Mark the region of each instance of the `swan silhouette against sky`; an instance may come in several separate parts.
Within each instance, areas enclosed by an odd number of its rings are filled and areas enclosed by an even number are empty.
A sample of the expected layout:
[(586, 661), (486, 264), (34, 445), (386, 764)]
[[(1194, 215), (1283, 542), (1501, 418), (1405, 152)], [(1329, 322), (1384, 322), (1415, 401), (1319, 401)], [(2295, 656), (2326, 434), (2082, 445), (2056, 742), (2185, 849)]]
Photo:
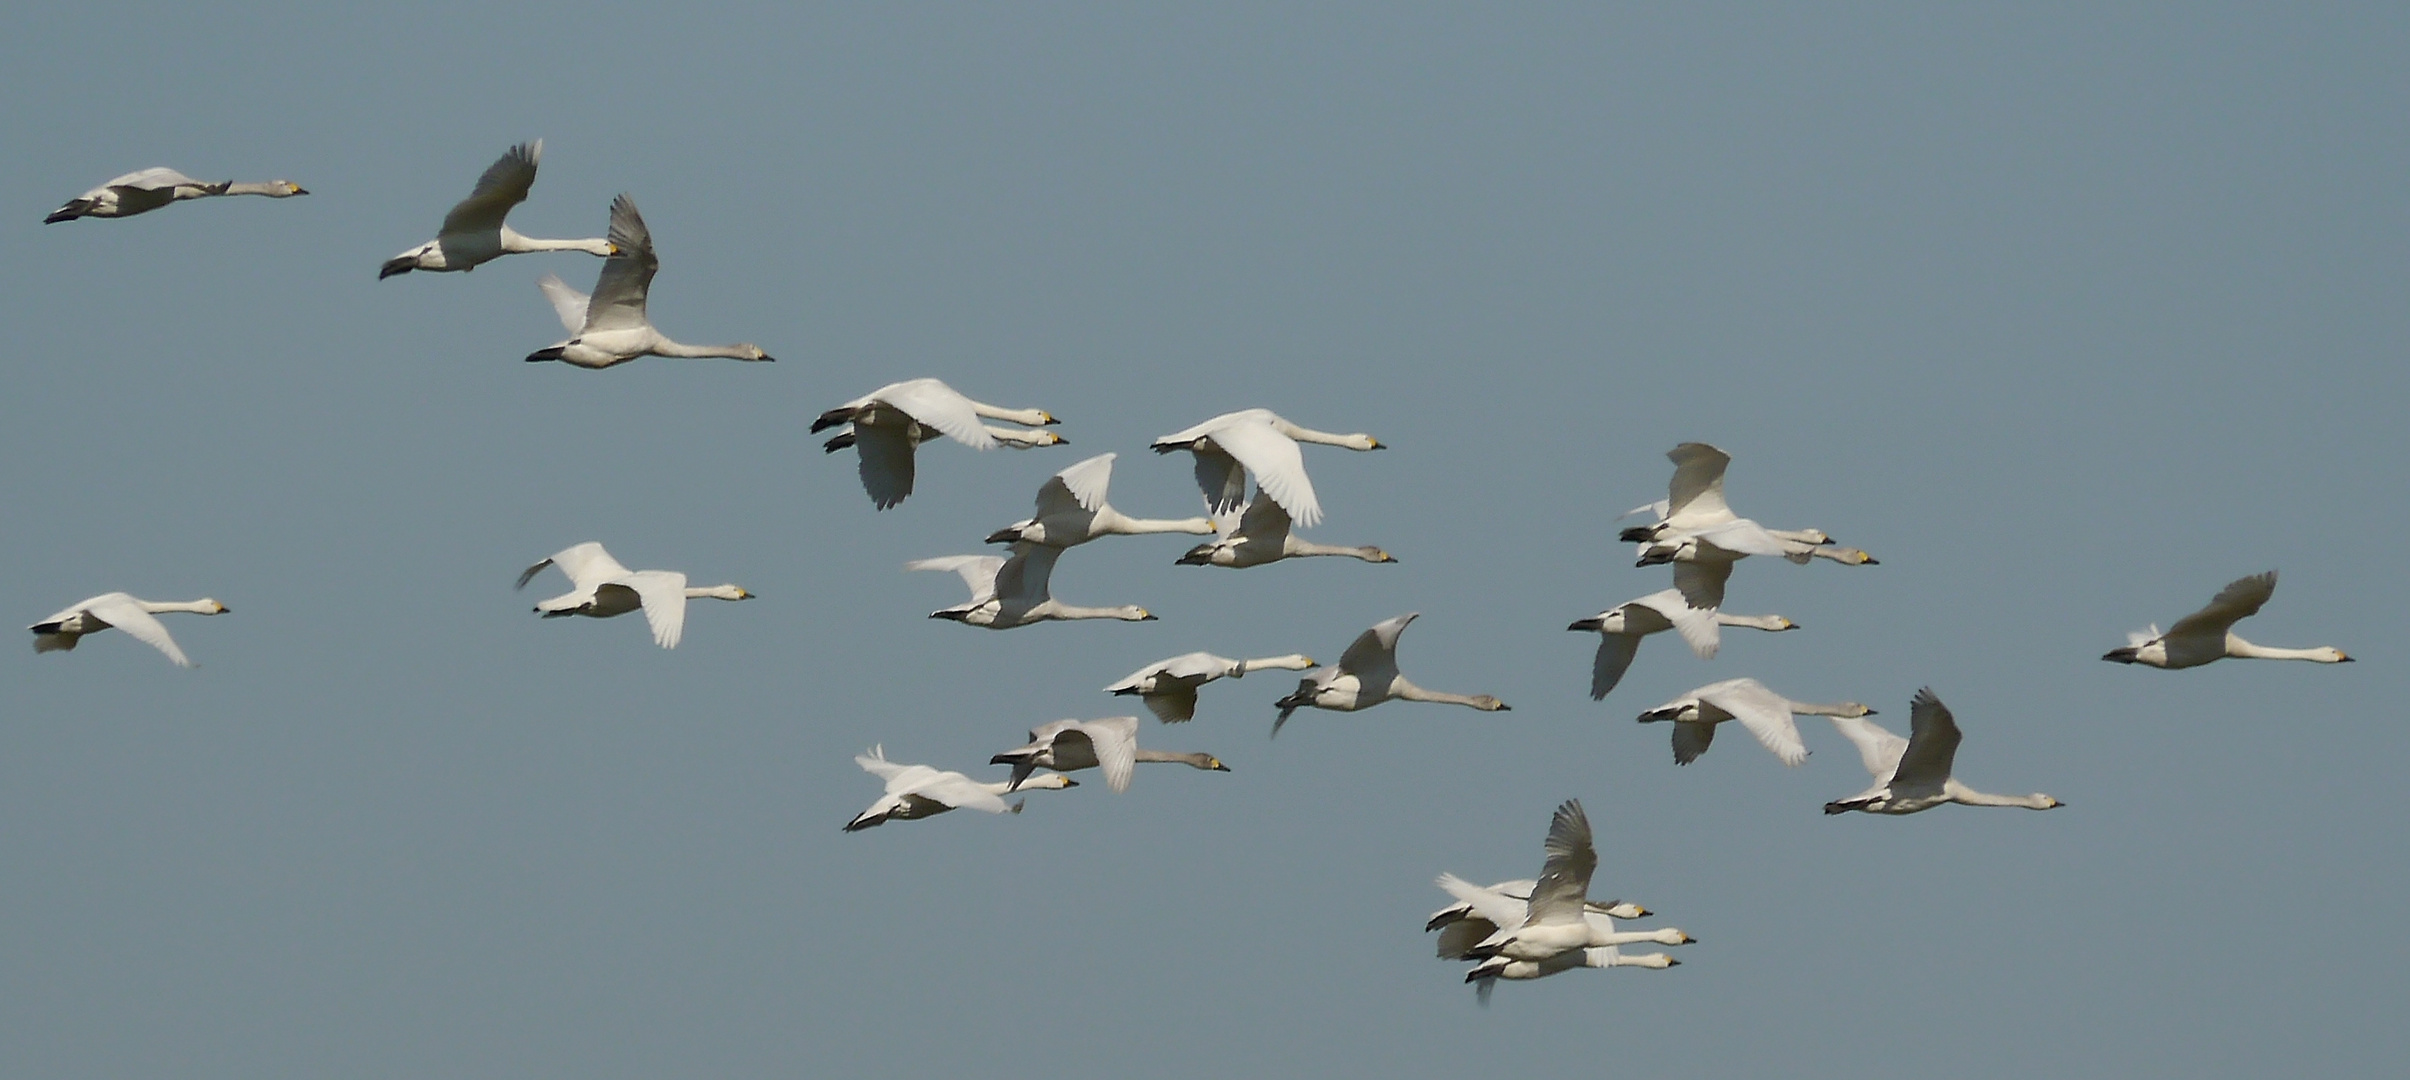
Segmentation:
[(521, 235), (504, 223), (510, 210), (526, 199), (536, 175), (542, 149), (542, 139), (513, 146), (481, 175), (470, 195), (449, 209), (436, 238), (385, 261), (379, 273), (380, 279), (418, 270), (434, 272), (470, 270), (501, 255), (558, 250), (580, 251), (599, 256), (618, 254), (608, 238), (569, 240), (536, 239)]
[(573, 583), (573, 591), (538, 602), (533, 609), (548, 618), (578, 615), (604, 619), (642, 609), (654, 639), (664, 649), (674, 649), (681, 640), (688, 598), (708, 598), (732, 601), (751, 599), (753, 594), (733, 584), (691, 588), (684, 573), (660, 570), (632, 571), (620, 564), (598, 542), (584, 542), (563, 550), (525, 569), (514, 587), (523, 589), (544, 567), (557, 566)]
[[(861, 482), (877, 508), (883, 510), (899, 504), (911, 493), (915, 474), (914, 449), (930, 429), (974, 449), (985, 450), (1001, 445), (995, 430), (982, 423), (982, 419), (997, 419), (1032, 427), (1053, 425), (1059, 421), (1041, 409), (1010, 409), (971, 400), (936, 378), (921, 378), (890, 384), (821, 414), (810, 427), (813, 433), (846, 424), (850, 429), (829, 441), (825, 448), (830, 453), (849, 445), (858, 451)], [(1065, 441), (1051, 433), (1031, 433), (1029, 445), (1055, 445)]]
[(35, 634), (35, 652), (73, 651), (82, 636), (115, 627), (159, 651), (179, 667), (194, 667), (155, 615), (165, 613), (223, 614), (231, 610), (211, 597), (189, 602), (155, 602), (142, 600), (122, 592), (112, 592), (90, 598), (57, 612), (28, 628)]
[(589, 369), (607, 368), (646, 355), (674, 358), (728, 358), (765, 363), (774, 359), (751, 343), (695, 346), (678, 343), (661, 335), (650, 322), (647, 311), (648, 288), (659, 267), (646, 226), (631, 198), (624, 193), (615, 198), (610, 209), (610, 241), (617, 253), (605, 260), (592, 296), (579, 293), (555, 275), (547, 274), (538, 282), (571, 338), (526, 356), (528, 362), (557, 361)]
[(1362, 451), (1386, 449), (1378, 440), (1362, 433), (1341, 435), (1304, 428), (1260, 407), (1223, 414), (1188, 429), (1153, 440), (1152, 448), (1158, 455), (1186, 449), (1195, 455), (1195, 477), (1212, 514), (1235, 512), (1246, 499), (1246, 474), (1252, 471), (1261, 492), (1285, 508), (1301, 529), (1319, 524), (1322, 513), (1297, 444), (1311, 442)]
[(1297, 653), (1267, 658), (1237, 660), (1205, 652), (1194, 652), (1158, 661), (1105, 688), (1107, 692), (1119, 695), (1136, 695), (1159, 720), (1166, 723), (1184, 722), (1193, 718), (1199, 686), (1222, 677), (1239, 678), (1251, 671), (1270, 669), (1305, 670), (1319, 666), (1312, 658)]
[(1321, 669), (1301, 680), (1296, 690), (1276, 703), (1280, 711), (1271, 731), (1275, 737), (1296, 709), (1307, 707), (1352, 712), (1395, 699), (1464, 705), (1484, 711), (1508, 711), (1508, 705), (1492, 695), (1465, 695), (1424, 689), (1408, 681), (1397, 669), (1395, 655), (1397, 639), (1419, 613), (1410, 613), (1384, 621), (1363, 632), (1352, 642), (1336, 666)]
[(1030, 542), (1066, 549), (1106, 535), (1127, 535), (1165, 533), (1212, 534), (1216, 524), (1208, 518), (1166, 519), (1131, 518), (1108, 505), (1107, 495), (1115, 453), (1107, 453), (1083, 460), (1057, 473), (1042, 485), (1036, 499), (1034, 516), (996, 531), (985, 538), (988, 543)]
[(2228, 657), (2302, 660), (2321, 663), (2349, 663), (2353, 659), (2335, 647), (2281, 648), (2260, 646), (2247, 641), (2232, 631), (2233, 624), (2258, 612), (2271, 597), (2278, 577), (2274, 570), (2232, 581), (2204, 608), (2178, 620), (2164, 634), (2154, 625), (2146, 632), (2128, 634), (2129, 644), (2104, 654), (2102, 660), (2170, 669), (2195, 667)]
[(1957, 781), (1951, 773), (1962, 734), (1948, 709), (1928, 686), (1919, 690), (1912, 699), (1911, 736), (1905, 740), (1863, 718), (1833, 716), (1833, 725), (1856, 745), (1875, 785), (1857, 795), (1825, 804), (1827, 815), (1853, 811), (1894, 815), (1915, 813), (1947, 802), (1973, 806), (2001, 806), (2045, 810), (2065, 805), (2049, 795), (2004, 796), (1978, 792)]
[(148, 212), (179, 201), (219, 196), (254, 195), (280, 199), (310, 193), (299, 185), (282, 179), (263, 182), (199, 181), (170, 168), (154, 167), (119, 176), (72, 199), (46, 217), (45, 224), (85, 218), (124, 218)]
[(1115, 619), (1126, 621), (1153, 621), (1156, 617), (1140, 606), (1084, 607), (1056, 602), (1050, 595), (1050, 574), (1063, 549), (1025, 542), (1013, 544), (1011, 557), (965, 555), (916, 560), (905, 565), (907, 571), (947, 571), (959, 574), (972, 593), (968, 602), (931, 613), (930, 618), (948, 619), (979, 627), (1001, 630), (1052, 620)]

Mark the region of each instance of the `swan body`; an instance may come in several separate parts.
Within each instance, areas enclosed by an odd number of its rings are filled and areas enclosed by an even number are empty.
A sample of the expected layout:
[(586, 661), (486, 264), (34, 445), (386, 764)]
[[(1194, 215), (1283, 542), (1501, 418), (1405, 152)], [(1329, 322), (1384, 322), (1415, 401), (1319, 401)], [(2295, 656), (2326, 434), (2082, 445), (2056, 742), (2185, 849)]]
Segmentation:
[(1269, 669), (1306, 670), (1319, 666), (1312, 658), (1299, 654), (1253, 659), (1232, 659), (1205, 652), (1194, 652), (1156, 662), (1103, 689), (1115, 695), (1138, 695), (1147, 708), (1163, 723), (1185, 722), (1193, 718), (1199, 686), (1222, 677), (1239, 678), (1251, 671)]
[(993, 756), (990, 763), (1011, 765), (1013, 772), (1008, 791), (1024, 783), (1039, 767), (1064, 772), (1101, 767), (1111, 791), (1126, 792), (1137, 762), (1177, 763), (1208, 771), (1231, 771), (1217, 758), (1201, 752), (1179, 753), (1147, 750), (1136, 746), (1138, 717), (1126, 716), (1089, 721), (1061, 720), (1039, 725), (1029, 731), (1029, 744)]
[(2248, 642), (2232, 631), (2233, 624), (2258, 612), (2272, 594), (2278, 577), (2275, 570), (2235, 580), (2219, 592), (2207, 606), (2177, 621), (2165, 634), (2154, 625), (2147, 633), (2129, 634), (2129, 645), (2104, 654), (2103, 660), (2168, 669), (2195, 667), (2228, 657), (2302, 660), (2321, 663), (2352, 662), (2352, 658), (2330, 645), (2303, 649), (2265, 647)]
[(170, 168), (154, 167), (119, 176), (74, 198), (44, 218), (46, 224), (85, 218), (123, 218), (145, 213), (179, 201), (218, 196), (245, 195), (285, 198), (310, 193), (297, 184), (280, 179), (266, 182), (198, 181)]
[(1827, 705), (1799, 702), (1782, 697), (1752, 678), (1737, 678), (1703, 686), (1682, 697), (1638, 715), (1639, 722), (1675, 721), (1672, 743), (1676, 762), (1686, 766), (1708, 750), (1717, 724), (1735, 718), (1788, 767), (1803, 763), (1808, 754), (1794, 723), (1794, 713), (1850, 718), (1874, 715), (1877, 711), (1855, 702)]
[[(913, 449), (933, 431), (981, 451), (1000, 445), (996, 430), (982, 423), (982, 419), (998, 419), (1030, 427), (1049, 426), (1059, 421), (1041, 409), (1010, 409), (973, 401), (934, 377), (894, 383), (821, 414), (811, 426), (812, 433), (847, 424), (851, 429), (830, 440), (826, 448), (831, 453), (847, 444), (858, 450), (861, 482), (878, 509), (894, 507), (911, 493), (915, 473)], [(1031, 433), (1025, 445), (1055, 445), (1065, 441), (1048, 433)]]
[(1951, 773), (1961, 734), (1948, 707), (1926, 686), (1912, 698), (1911, 736), (1905, 740), (1863, 718), (1832, 717), (1836, 728), (1856, 745), (1875, 785), (1857, 795), (1825, 804), (1827, 815), (1852, 811), (1896, 815), (1915, 813), (1949, 802), (1973, 806), (2002, 806), (2046, 810), (2065, 805), (2049, 795), (2005, 796), (1980, 793), (1957, 781)]
[(533, 610), (548, 618), (577, 615), (604, 619), (642, 609), (657, 645), (673, 650), (682, 638), (687, 600), (701, 598), (737, 601), (754, 598), (747, 590), (732, 584), (704, 587), (690, 587), (683, 573), (662, 570), (632, 571), (617, 562), (598, 542), (586, 542), (569, 547), (525, 569), (514, 587), (522, 589), (546, 566), (557, 566), (574, 584), (570, 592), (538, 602)]
[(571, 338), (528, 355), (528, 362), (557, 361), (588, 369), (607, 368), (647, 355), (671, 358), (727, 358), (764, 363), (775, 359), (753, 344), (689, 346), (664, 337), (650, 322), (647, 313), (648, 288), (659, 266), (647, 228), (630, 196), (622, 193), (613, 200), (610, 215), (610, 244), (616, 253), (606, 259), (592, 296), (579, 293), (555, 275), (547, 274), (538, 282)]
[(508, 227), (504, 220), (509, 211), (527, 198), (537, 171), (542, 149), (542, 139), (513, 146), (481, 175), (470, 196), (453, 206), (446, 215), (436, 238), (387, 260), (380, 269), (380, 279), (414, 271), (467, 271), (504, 254), (562, 250), (574, 250), (605, 257), (620, 253), (607, 238), (556, 240), (529, 238)]
[(896, 764), (885, 759), (882, 747), (873, 747), (869, 754), (854, 758), (861, 768), (886, 782), (883, 796), (843, 826), (842, 831), (851, 832), (874, 827), (890, 820), (914, 820), (966, 807), (991, 813), (1019, 813), (1021, 803), (1006, 803), (1001, 796), (1014, 790), (1059, 789), (1077, 786), (1076, 782), (1057, 773), (1039, 777), (1017, 786), (1002, 782), (980, 782), (954, 771), (941, 771), (925, 765)]
[(950, 571), (960, 575), (973, 594), (968, 602), (931, 613), (930, 618), (947, 619), (985, 628), (1003, 630), (1049, 620), (1114, 619), (1126, 621), (1153, 621), (1156, 617), (1140, 606), (1084, 607), (1064, 604), (1050, 597), (1049, 578), (1062, 549), (1024, 542), (1013, 544), (1011, 557), (965, 555), (918, 560), (905, 564), (906, 571)]
[(1675, 630), (1700, 659), (1713, 659), (1720, 647), (1720, 626), (1739, 626), (1775, 632), (1797, 629), (1797, 624), (1779, 615), (1748, 616), (1727, 614), (1713, 608), (1701, 609), (1693, 607), (1680, 589), (1670, 589), (1644, 596), (1570, 624), (1567, 631), (1595, 631), (1602, 636), (1594, 657), (1591, 698), (1600, 701), (1618, 684), (1631, 663), (1642, 640), (1648, 635)]
[(1081, 461), (1049, 478), (1037, 495), (1034, 517), (996, 531), (986, 538), (987, 543), (1031, 542), (1059, 548), (1071, 547), (1103, 536), (1166, 533), (1212, 534), (1216, 524), (1206, 517), (1170, 520), (1133, 518), (1116, 511), (1106, 500), (1115, 453), (1107, 453)]
[(1294, 557), (1339, 556), (1356, 558), (1371, 563), (1394, 563), (1398, 560), (1379, 547), (1327, 545), (1301, 539), (1291, 532), (1291, 517), (1282, 506), (1259, 490), (1257, 498), (1247, 504), (1232, 530), (1218, 540), (1196, 546), (1175, 562), (1179, 565), (1206, 565), (1246, 568)]
[(1419, 613), (1410, 613), (1381, 622), (1355, 638), (1335, 667), (1323, 668), (1301, 680), (1296, 690), (1276, 703), (1281, 711), (1272, 728), (1275, 737), (1294, 711), (1303, 706), (1350, 713), (1394, 699), (1456, 704), (1486, 711), (1508, 711), (1510, 706), (1491, 695), (1464, 695), (1424, 689), (1408, 681), (1397, 669), (1395, 657), (1396, 640)]
[(179, 667), (194, 667), (155, 615), (165, 613), (223, 614), (231, 610), (215, 599), (205, 598), (190, 602), (155, 602), (142, 600), (122, 592), (112, 592), (89, 598), (58, 612), (29, 627), (35, 637), (35, 652), (73, 651), (82, 636), (115, 627), (158, 650)]
[(1297, 444), (1304, 441), (1362, 451), (1386, 449), (1378, 440), (1362, 433), (1342, 435), (1306, 429), (1260, 407), (1223, 414), (1188, 429), (1153, 440), (1152, 449), (1160, 454), (1186, 450), (1195, 454), (1195, 477), (1213, 514), (1236, 512), (1246, 497), (1246, 473), (1254, 472), (1260, 493), (1285, 508), (1300, 528), (1309, 528), (1319, 523), (1322, 514)]

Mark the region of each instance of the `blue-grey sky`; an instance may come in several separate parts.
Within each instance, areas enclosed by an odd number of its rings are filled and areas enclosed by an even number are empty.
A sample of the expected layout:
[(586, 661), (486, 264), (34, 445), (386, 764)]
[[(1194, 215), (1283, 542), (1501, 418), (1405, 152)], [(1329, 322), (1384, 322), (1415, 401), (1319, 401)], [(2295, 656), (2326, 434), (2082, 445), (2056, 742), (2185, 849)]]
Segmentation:
[[(0, 45), (9, 153), (0, 157), (0, 270), (11, 348), (0, 368), (0, 609), (25, 623), (98, 591), (228, 602), (225, 618), (168, 617), (197, 671), (110, 633), (65, 656), (0, 650), (10, 704), (0, 764), (0, 1048), (23, 1076), (1387, 1075), (1600, 1068), (1653, 1076), (2372, 1074), (2403, 1057), (2404, 729), (2404, 272), (2408, 17), (2401, 8), (1794, 7), (1772, 12), (1406, 6), (794, 5), (162, 5), (21, 10)], [(1144, 453), (1147, 439), (1250, 405), (1393, 445), (1385, 454), (1309, 451), (1330, 542), (1382, 544), (1400, 565), (1323, 560), (1236, 572), (1172, 566), (1185, 538), (1120, 538), (1070, 552), (1054, 581), (1066, 601), (1147, 604), (1162, 621), (981, 631), (925, 618), (960, 588), (903, 560), (978, 550), (1055, 468), (1112, 449), (1122, 510), (1173, 517), (1196, 505), (1185, 462)], [(879, 788), (850, 761), (862, 748), (975, 773), (1037, 721), (1128, 711), (1099, 686), (1180, 651), (1335, 656), (1363, 626), (1418, 609), (1401, 665), (1426, 686), (1505, 697), (1510, 714), (1398, 703), (1267, 729), (1285, 672), (1209, 687), (1198, 720), (1141, 739), (1220, 755), (1234, 772), (1145, 771), (1130, 791), (1038, 792), (1018, 818), (967, 814), (839, 834)], [(513, 141), (548, 140), (523, 231), (593, 236), (618, 191), (642, 205), (662, 259), (651, 314), (675, 338), (761, 343), (778, 364), (647, 360), (601, 373), (519, 362), (560, 334), (533, 281), (548, 270), (589, 288), (596, 259), (516, 255), (469, 273), (376, 280)], [(1728, 606), (1795, 618), (1796, 634), (1734, 632), (1711, 664), (1656, 638), (1607, 702), (1586, 699), (1590, 638), (1564, 624), (1666, 584), (1612, 540), (1613, 514), (1663, 494), (1671, 445), (1723, 445), (1736, 509), (1874, 550), (1879, 568), (1743, 563)], [(1642, 901), (1699, 938), (1678, 970), (1583, 972), (1503, 988), (1485, 1011), (1420, 931), (1442, 869), (1485, 881), (1534, 874), (1550, 807), (1572, 796), (1599, 827), (1598, 892)], [(1828, 723), (1802, 723), (1814, 756), (1788, 771), (1735, 731), (1688, 769), (1633, 715), (1699, 684), (1743, 674), (1801, 699), (1862, 699), (1903, 731), (1910, 693), (1931, 683), (1963, 724), (1962, 779), (2069, 801), (2051, 814), (1949, 808), (1898, 821), (1818, 812), (1867, 781)], [(808, 419), (885, 382), (925, 374), (995, 403), (1051, 409), (1071, 446), (1023, 453), (930, 446), (912, 500), (878, 514)], [(695, 607), (678, 651), (653, 649), (637, 620), (539, 622), (509, 583), (524, 565), (582, 539), (761, 599)], [(2099, 653), (2270, 566), (2284, 574), (2253, 639), (2347, 648), (2356, 666), (2232, 662), (2175, 674), (2101, 664)], [(38, 222), (106, 177), (157, 163), (207, 178), (295, 179), (309, 198), (207, 200), (124, 221)]]

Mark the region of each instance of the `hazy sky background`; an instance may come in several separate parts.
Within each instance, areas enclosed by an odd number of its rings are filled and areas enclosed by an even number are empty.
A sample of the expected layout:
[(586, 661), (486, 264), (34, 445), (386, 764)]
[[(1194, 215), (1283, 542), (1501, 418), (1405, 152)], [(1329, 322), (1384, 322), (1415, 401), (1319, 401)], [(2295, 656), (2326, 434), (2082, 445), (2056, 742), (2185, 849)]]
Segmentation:
[[(0, 610), (21, 625), (99, 591), (229, 603), (225, 618), (167, 617), (198, 671), (109, 633), (64, 656), (0, 649), (10, 706), (0, 767), (0, 1052), (20, 1076), (1494, 1075), (1540, 1068), (1673, 1076), (2381, 1074), (2404, 1056), (2405, 731), (2404, 258), (2410, 16), (2398, 4), (2257, 10), (1811, 6), (1740, 13), (1429, 6), (330, 6), (326, 4), (23, 8), (1, 42), (0, 251), (10, 349), (0, 368)], [(1187, 463), (1144, 453), (1148, 438), (1251, 405), (1395, 446), (1383, 455), (1309, 449), (1329, 542), (1382, 544), (1400, 565), (1318, 560), (1240, 571), (1172, 566), (1190, 537), (1116, 538), (1070, 552), (1054, 578), (1063, 600), (1150, 606), (1163, 620), (985, 632), (924, 617), (962, 597), (952, 576), (899, 572), (1023, 516), (1047, 473), (1116, 450), (1113, 503), (1137, 515), (1193, 513)], [(1196, 723), (1143, 728), (1143, 744), (1219, 754), (1232, 774), (1146, 769), (1132, 787), (1035, 793), (1019, 818), (965, 814), (839, 834), (880, 791), (854, 752), (973, 771), (1039, 721), (1130, 711), (1097, 689), (1148, 661), (1191, 650), (1335, 657), (1362, 627), (1416, 609), (1401, 666), (1425, 686), (1505, 697), (1511, 714), (1399, 703), (1267, 729), (1287, 672), (1209, 687)], [(1883, 558), (1879, 568), (1743, 563), (1727, 606), (1797, 619), (1798, 633), (1732, 632), (1711, 664), (1658, 637), (1605, 703), (1586, 700), (1591, 638), (1564, 624), (1667, 584), (1612, 540), (1613, 514), (1661, 495), (1681, 440), (1725, 446), (1733, 506), (1772, 525), (1820, 527)], [(548, 270), (590, 289), (598, 260), (554, 253), (378, 282), (508, 144), (545, 137), (542, 175), (512, 224), (536, 236), (595, 236), (617, 191), (642, 205), (662, 259), (651, 314), (680, 340), (759, 342), (779, 363), (645, 360), (602, 373), (519, 361), (561, 335), (533, 281)], [(1550, 807), (1572, 796), (1599, 826), (1598, 893), (1642, 901), (1697, 937), (1677, 970), (1584, 972), (1504, 987), (1485, 1011), (1420, 931), (1442, 869), (1485, 881), (1533, 875)], [(1904, 732), (1909, 694), (1930, 682), (1967, 731), (1958, 775), (1981, 789), (2065, 798), (2051, 814), (1946, 808), (1898, 821), (1818, 812), (1868, 781), (1829, 723), (1802, 721), (1814, 757), (1789, 771), (1735, 730), (1688, 769), (1633, 715), (1700, 684), (1747, 674), (1803, 700), (1861, 699)], [(923, 374), (995, 403), (1053, 410), (1070, 446), (1022, 453), (930, 446), (912, 500), (881, 514), (805, 426), (824, 407)], [(628, 562), (750, 587), (754, 603), (696, 603), (678, 651), (652, 648), (639, 619), (538, 621), (512, 575), (587, 538)], [(2283, 584), (2245, 633), (2271, 645), (2340, 645), (2362, 664), (2227, 663), (2175, 674), (2100, 663), (2098, 654), (2271, 566)], [(38, 222), (102, 179), (158, 163), (206, 178), (297, 180), (309, 198), (207, 200), (124, 221)]]

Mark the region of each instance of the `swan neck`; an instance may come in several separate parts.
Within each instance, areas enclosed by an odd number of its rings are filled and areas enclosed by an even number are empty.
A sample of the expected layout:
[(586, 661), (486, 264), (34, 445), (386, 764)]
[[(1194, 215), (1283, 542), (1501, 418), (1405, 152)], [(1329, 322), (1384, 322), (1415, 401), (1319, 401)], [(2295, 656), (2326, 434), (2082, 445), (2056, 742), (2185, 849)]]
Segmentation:
[(686, 345), (659, 337), (653, 348), (654, 355), (672, 358), (727, 358), (750, 359), (752, 355), (749, 347), (741, 344), (725, 345)]
[(974, 402), (973, 406), (975, 413), (983, 418), (1003, 420), (1028, 426), (1045, 426), (1051, 418), (1044, 410), (1034, 409), (1010, 409)]
[(1240, 661), (1234, 674), (1241, 675), (1251, 671), (1271, 669), (1305, 670), (1312, 665), (1310, 659), (1300, 654), (1291, 654), (1279, 657), (1248, 659)]
[(1719, 625), (1751, 628), (1772, 631), (1787, 629), (1790, 624), (1786, 618), (1776, 615), (1730, 615), (1719, 612), (1714, 619)]
[(229, 182), (220, 194), (229, 195), (285, 195), (288, 191), (284, 185), (265, 182)]
[(1212, 534), (1216, 531), (1211, 520), (1203, 518), (1175, 519), (1154, 519), (1134, 518), (1119, 514), (1107, 506), (1099, 509), (1099, 517), (1109, 516), (1111, 531), (1123, 534), (1185, 533), (1204, 535)]
[(202, 601), (182, 602), (162, 602), (140, 601), (142, 609), (152, 614), (165, 613), (190, 613), (213, 614), (217, 611), (216, 606)]
[(1398, 674), (1390, 680), (1390, 695), (1406, 700), (1480, 707), (1483, 701), (1477, 696), (1430, 690), (1417, 686)]
[(1138, 762), (1186, 764), (1199, 769), (1210, 769), (1212, 760), (1211, 756), (1202, 752), (1170, 752), (1140, 748), (1135, 751), (1134, 760)]
[(500, 228), (500, 246), (503, 251), (513, 253), (574, 250), (607, 257), (613, 254), (610, 241), (600, 238), (561, 240), (526, 237), (505, 225)]
[(2046, 795), (2037, 794), (2018, 796), (1989, 794), (1965, 788), (1961, 784), (1952, 794), (1953, 800), (1964, 805), (1977, 806), (2011, 807), (2033, 809), (2050, 809), (2056, 802)]
[(2229, 633), (2225, 655), (2240, 658), (2282, 659), (2317, 661), (2330, 660), (2329, 651), (2323, 648), (2294, 649), (2256, 645)]

